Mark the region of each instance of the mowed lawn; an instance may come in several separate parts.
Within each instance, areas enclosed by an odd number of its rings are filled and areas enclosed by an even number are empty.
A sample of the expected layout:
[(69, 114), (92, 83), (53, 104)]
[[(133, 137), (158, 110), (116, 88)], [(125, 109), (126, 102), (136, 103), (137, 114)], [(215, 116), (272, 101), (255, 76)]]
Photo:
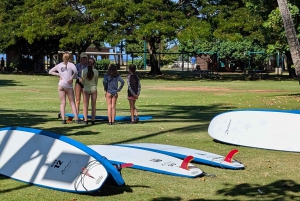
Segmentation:
[[(117, 122), (113, 127), (99, 120), (95, 125), (80, 125), (72, 123), (63, 126), (57, 116), (59, 109), (59, 100), (57, 90), (58, 78), (54, 76), (38, 75), (0, 74), (0, 127), (17, 126), (36, 128), (64, 135), (88, 145), (97, 144), (130, 143), (144, 142), (159, 143), (193, 148), (222, 155), (226, 155), (231, 149), (238, 149), (239, 153), (233, 157), (247, 167), (243, 170), (230, 170), (199, 164), (194, 164), (205, 172), (216, 175), (216, 177), (205, 176), (193, 179), (160, 174), (127, 168), (122, 170), (122, 175), (126, 183), (124, 187), (103, 186), (98, 193), (84, 195), (57, 191), (26, 184), (0, 175), (0, 200), (14, 201), (19, 200), (91, 201), (96, 200), (179, 201), (250, 200), (300, 200), (300, 177), (299, 173), (300, 161), (300, 153), (283, 152), (230, 145), (216, 142), (209, 136), (207, 131), (210, 122), (215, 115), (230, 110), (249, 108), (280, 109), (300, 109), (300, 86), (296, 80), (288, 79), (286, 75), (281, 76), (271, 75), (266, 79), (261, 80), (243, 79), (241, 74), (229, 75), (221, 75), (221, 79), (202, 79), (196, 78), (189, 72), (175, 72), (165, 71), (163, 76), (153, 77), (141, 73), (142, 92), (136, 104), (140, 115), (152, 115), (154, 119), (136, 124), (130, 124), (126, 122)], [(129, 115), (129, 105), (127, 99), (127, 86), (125, 85), (119, 96), (117, 107), (117, 115)], [(100, 72), (97, 105), (97, 115), (106, 115), (106, 104), (102, 84), (103, 72)], [(65, 109), (71, 114), (69, 103)], [(126, 78), (127, 73), (123, 71), (121, 77)], [(295, 128), (286, 127), (286, 132)]]

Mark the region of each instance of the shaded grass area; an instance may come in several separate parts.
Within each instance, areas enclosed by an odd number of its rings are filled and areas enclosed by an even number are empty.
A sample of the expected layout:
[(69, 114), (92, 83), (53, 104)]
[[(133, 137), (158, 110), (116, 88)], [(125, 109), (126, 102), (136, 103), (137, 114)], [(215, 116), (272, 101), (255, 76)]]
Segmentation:
[[(59, 105), (56, 77), (40, 75), (20, 75), (0, 74), (1, 101), (0, 110), (0, 126), (17, 126), (38, 128), (67, 136), (88, 145), (95, 144), (105, 144), (147, 142), (168, 144), (192, 148), (225, 155), (232, 149), (237, 148), (240, 152), (234, 157), (246, 166), (245, 170), (234, 171), (198, 164), (194, 164), (205, 172), (217, 175), (213, 178), (207, 176), (191, 179), (171, 176), (136, 170), (127, 168), (121, 171), (126, 184), (122, 187), (116, 187), (109, 185), (103, 186), (98, 193), (82, 195), (51, 190), (16, 181), (0, 175), (0, 200), (144, 200), (156, 201), (165, 200), (182, 200), (197, 201), (228, 200), (300, 200), (299, 153), (294, 153), (257, 149), (226, 144), (214, 141), (207, 133), (207, 129), (212, 118), (219, 113), (231, 110), (249, 108), (298, 109), (300, 100), (299, 85), (294, 79), (290, 79), (285, 75), (281, 76), (273, 75), (268, 79), (256, 80), (239, 79), (242, 74), (231, 74), (221, 75), (223, 79), (202, 79), (196, 78), (189, 72), (181, 72), (165, 71), (163, 75), (155, 78), (147, 76), (145, 71), (141, 73), (142, 93), (136, 105), (141, 115), (150, 115), (154, 117), (151, 121), (142, 121), (138, 124), (132, 125), (127, 122), (118, 122), (113, 126), (109, 126), (103, 121), (97, 121), (95, 126), (88, 126), (78, 125), (74, 123), (63, 125), (57, 117)], [(117, 110), (117, 115), (129, 115), (129, 106), (126, 97), (126, 86), (119, 95)], [(98, 88), (97, 115), (106, 115), (106, 106), (101, 81)], [(124, 79), (127, 72), (121, 72)], [(71, 111), (67, 104), (67, 112)]]

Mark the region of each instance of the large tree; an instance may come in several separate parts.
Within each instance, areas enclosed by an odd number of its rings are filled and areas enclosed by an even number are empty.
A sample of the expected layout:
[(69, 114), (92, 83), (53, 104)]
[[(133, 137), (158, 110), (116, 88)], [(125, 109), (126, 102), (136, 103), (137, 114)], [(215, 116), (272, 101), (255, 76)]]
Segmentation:
[(19, 35), (21, 32), (19, 28), (21, 24), (18, 20), (18, 19), (24, 12), (23, 8), (24, 4), (24, 0), (12, 0), (10, 1), (0, 1), (0, 48), (1, 52), (4, 52), (6, 48), (16, 43), (18, 39), (20, 39)]
[(29, 43), (43, 39), (55, 38), (59, 39), (61, 49), (80, 52), (84, 51), (95, 41), (102, 40), (106, 34), (104, 27), (98, 26), (96, 27), (90, 26), (94, 21), (94, 19), (81, 1), (71, 0), (64, 1), (58, 0), (26, 0), (24, 8), (27, 12), (18, 19), (22, 22), (21, 27), (23, 31), (22, 36), (29, 41)]
[(107, 0), (95, 0), (88, 7), (94, 17), (97, 18), (97, 22), (104, 22), (110, 29), (110, 33), (106, 40), (112, 44), (118, 44), (121, 39), (125, 39), (128, 43), (131, 41), (139, 41), (144, 40), (147, 44), (147, 50), (150, 56), (151, 71), (149, 73), (154, 75), (161, 74), (158, 64), (158, 49), (162, 41), (167, 42), (179, 38), (197, 38), (203, 34), (203, 32), (208, 31), (206, 23), (197, 18), (198, 13), (195, 4), (201, 1), (194, 1), (178, 2), (170, 0), (117, 0), (113, 1)]
[(285, 0), (277, 0), (282, 17), (283, 22), (287, 39), (290, 49), (291, 54), (298, 78), (300, 78), (300, 51), (299, 40), (298, 40), (295, 28), (290, 12), (288, 8), (287, 1)]
[[(291, 50), (287, 40), (286, 33), (282, 17), (280, 13), (280, 10), (278, 6), (278, 2), (273, 0), (251, 0), (247, 3), (247, 7), (253, 12), (261, 16), (263, 20), (262, 25), (264, 29), (265, 43), (262, 45), (266, 47), (268, 53), (283, 53), (286, 55), (287, 67), (289, 71), (289, 76), (294, 77), (295, 71), (291, 67), (292, 63), (293, 63), (291, 55)], [(289, 0), (287, 5), (291, 15), (291, 19), (294, 23), (294, 27), (299, 30), (300, 26), (300, 18), (299, 14), (300, 0)]]

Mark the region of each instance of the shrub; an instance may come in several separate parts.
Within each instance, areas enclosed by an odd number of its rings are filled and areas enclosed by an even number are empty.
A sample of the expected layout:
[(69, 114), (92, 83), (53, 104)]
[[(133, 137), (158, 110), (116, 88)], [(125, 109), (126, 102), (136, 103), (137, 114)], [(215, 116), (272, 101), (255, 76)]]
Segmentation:
[(98, 70), (107, 70), (110, 63), (110, 60), (108, 59), (100, 59), (102, 60), (98, 60), (97, 59), (95, 68)]
[[(135, 64), (138, 70), (139, 69), (140, 70), (144, 68), (144, 62), (143, 58), (138, 58), (140, 59), (135, 59), (133, 60), (133, 64)], [(129, 62), (128, 65), (132, 64), (132, 62)]]

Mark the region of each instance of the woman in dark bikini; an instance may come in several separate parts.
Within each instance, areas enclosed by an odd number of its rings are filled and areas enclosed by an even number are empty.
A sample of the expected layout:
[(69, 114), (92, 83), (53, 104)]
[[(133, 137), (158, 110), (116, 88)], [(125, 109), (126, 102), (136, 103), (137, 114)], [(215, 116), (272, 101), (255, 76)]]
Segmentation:
[(130, 108), (131, 119), (131, 123), (137, 123), (139, 119), (138, 113), (136, 107), (135, 108), (135, 103), (138, 98), (140, 94), (141, 88), (140, 80), (138, 76), (135, 74), (136, 70), (136, 66), (134, 64), (130, 64), (132, 65), (129, 65), (129, 75), (127, 76), (128, 92), (128, 97)]

